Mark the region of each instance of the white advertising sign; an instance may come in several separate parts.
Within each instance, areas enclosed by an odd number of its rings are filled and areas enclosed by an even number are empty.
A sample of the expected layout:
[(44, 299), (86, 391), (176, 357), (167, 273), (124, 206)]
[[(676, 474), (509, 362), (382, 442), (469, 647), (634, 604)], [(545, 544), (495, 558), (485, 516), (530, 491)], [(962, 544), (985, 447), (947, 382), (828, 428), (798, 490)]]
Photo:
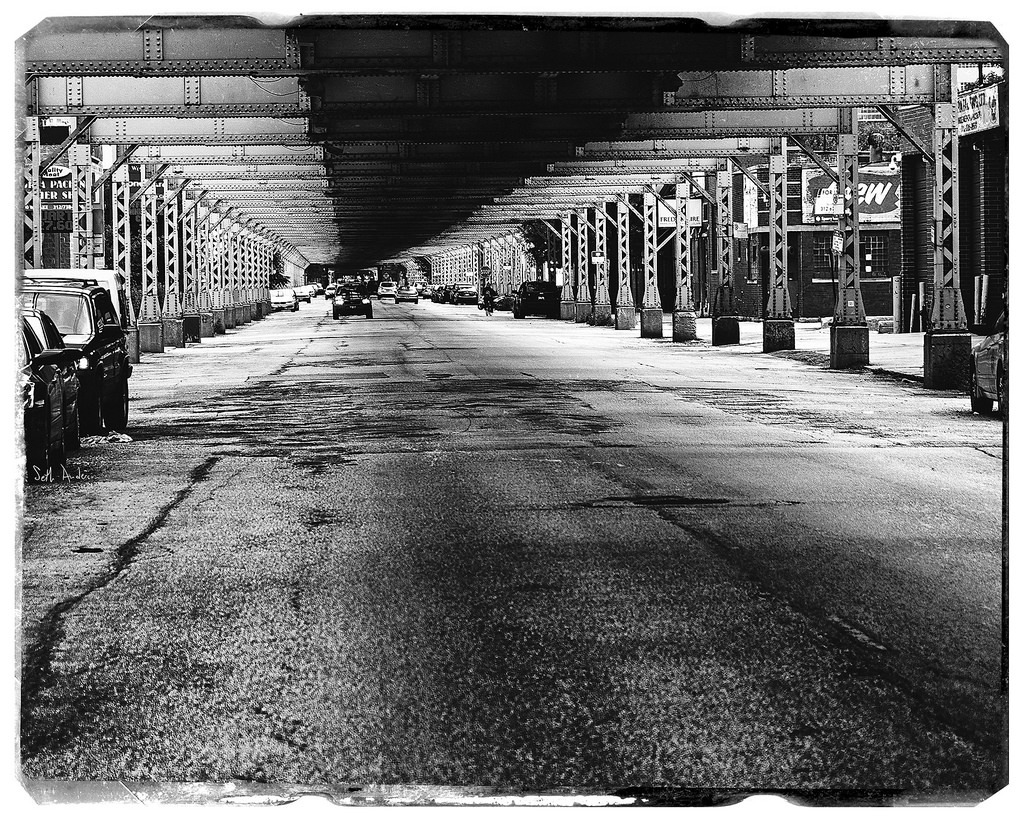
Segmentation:
[(998, 86), (985, 87), (958, 97), (956, 102), (957, 114), (957, 129), (959, 137), (998, 127), (1000, 123), (999, 111)]

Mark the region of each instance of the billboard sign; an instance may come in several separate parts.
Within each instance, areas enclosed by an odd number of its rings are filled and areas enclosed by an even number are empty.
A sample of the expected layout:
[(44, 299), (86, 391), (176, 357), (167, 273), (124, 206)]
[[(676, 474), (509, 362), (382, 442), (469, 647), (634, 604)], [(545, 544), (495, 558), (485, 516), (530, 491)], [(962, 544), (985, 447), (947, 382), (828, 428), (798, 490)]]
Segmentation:
[(958, 97), (956, 101), (958, 135), (963, 136), (976, 133), (1000, 126), (998, 86), (991, 86), (973, 91)]
[[(901, 175), (899, 163), (864, 165), (859, 170), (859, 183), (858, 194), (860, 223), (899, 222), (901, 214)], [(837, 194), (837, 185), (832, 178), (819, 169), (805, 168), (802, 172), (802, 209), (803, 223), (808, 224), (837, 221), (840, 211), (840, 200)]]
[(70, 167), (54, 164), (40, 176), (40, 191), (43, 210), (59, 211), (64, 210), (68, 211), (72, 210), (72, 175)]
[[(680, 215), (685, 217), (686, 227), (699, 227), (702, 223), (702, 201), (698, 198), (683, 199), (685, 213)], [(674, 214), (659, 201), (657, 205), (658, 228), (674, 228), (676, 223)], [(669, 202), (672, 208), (678, 208), (680, 200), (672, 198)]]

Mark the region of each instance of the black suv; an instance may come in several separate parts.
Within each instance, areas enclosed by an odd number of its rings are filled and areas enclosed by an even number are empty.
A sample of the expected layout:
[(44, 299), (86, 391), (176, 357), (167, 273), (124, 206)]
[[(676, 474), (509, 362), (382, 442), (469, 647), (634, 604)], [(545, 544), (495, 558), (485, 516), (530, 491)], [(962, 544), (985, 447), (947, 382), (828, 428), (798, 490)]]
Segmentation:
[(343, 315), (364, 315), (368, 318), (373, 318), (373, 309), (372, 304), (359, 285), (353, 284), (340, 284), (333, 297), (333, 318), (338, 319)]
[(560, 288), (553, 282), (536, 280), (523, 282), (513, 296), (512, 307), (513, 316), (518, 319), (524, 318), (528, 315), (541, 315), (552, 318), (558, 318), (560, 314)]
[(93, 282), (50, 282), (32, 279), (28, 272), (22, 286), (22, 304), (46, 313), (60, 332), (67, 348), (78, 353), (78, 369), (79, 383), (78, 412), (81, 431), (86, 434), (100, 432), (105, 427), (122, 431), (128, 424), (128, 380), (133, 370), (128, 358), (126, 338), (107, 290)]

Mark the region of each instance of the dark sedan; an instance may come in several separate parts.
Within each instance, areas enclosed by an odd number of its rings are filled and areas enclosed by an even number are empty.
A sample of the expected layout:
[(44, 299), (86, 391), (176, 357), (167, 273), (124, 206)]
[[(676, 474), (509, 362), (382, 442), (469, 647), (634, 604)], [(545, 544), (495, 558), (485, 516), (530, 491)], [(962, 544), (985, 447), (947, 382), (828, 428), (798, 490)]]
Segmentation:
[(556, 319), (560, 313), (560, 289), (555, 283), (537, 280), (523, 282), (513, 296), (512, 307), (513, 316), (519, 320), (529, 315), (539, 315)]
[(344, 315), (362, 315), (368, 318), (373, 318), (373, 308), (370, 300), (359, 286), (352, 285), (343, 285), (338, 287), (333, 298), (333, 318), (337, 320)]

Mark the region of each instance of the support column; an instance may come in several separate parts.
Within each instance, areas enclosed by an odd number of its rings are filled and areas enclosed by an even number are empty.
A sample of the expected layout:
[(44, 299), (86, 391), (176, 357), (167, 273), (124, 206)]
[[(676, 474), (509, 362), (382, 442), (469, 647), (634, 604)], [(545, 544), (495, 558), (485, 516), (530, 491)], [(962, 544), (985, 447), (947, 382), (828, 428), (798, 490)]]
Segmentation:
[(777, 140), (773, 139), (768, 169), (769, 209), (768, 253), (771, 281), (766, 312), (763, 323), (763, 352), (795, 349), (795, 329), (788, 286), (787, 214), (787, 158), (785, 138)]
[(643, 193), (643, 258), (645, 281), (642, 306), (640, 312), (640, 325), (641, 337), (650, 338), (663, 338), (663, 311), (660, 301), (660, 293), (658, 289), (657, 266), (657, 228), (656, 197), (652, 192)]
[(615, 307), (615, 330), (636, 330), (637, 318), (630, 278), (630, 252), (629, 229), (630, 208), (626, 194), (620, 194), (616, 207), (616, 233), (618, 270), (617, 268), (618, 283)]
[(869, 364), (869, 336), (860, 283), (859, 171), (857, 114), (856, 109), (841, 109), (839, 113), (840, 126), (837, 151), (837, 171), (838, 175), (837, 206), (843, 249), (840, 259), (839, 272), (840, 280), (832, 327), (830, 331), (830, 367), (836, 369), (859, 367)]
[(234, 225), (229, 221), (223, 227), (221, 234), (222, 239), (221, 246), (221, 265), (223, 289), (224, 323), (226, 330), (235, 329), (237, 325), (237, 308), (235, 292), (235, 274), (232, 251)]
[(198, 307), (198, 255), (196, 243), (196, 213), (197, 205), (191, 205), (181, 219), (182, 242), (181, 246), (182, 276), (183, 280), (182, 294), (183, 334), (186, 343), (201, 343), (201, 320)]
[(602, 201), (594, 206), (595, 216), (594, 252), (596, 256), (595, 267), (595, 292), (592, 322), (595, 326), (611, 326), (614, 322), (608, 280), (607, 225), (608, 216), (606, 209), (606, 203)]
[(589, 318), (592, 312), (589, 276), (589, 255), (590, 233), (586, 207), (575, 210), (577, 234), (576, 285), (574, 318), (576, 323), (585, 323)]
[(168, 191), (163, 214), (164, 236), (164, 290), (163, 321), (165, 346), (183, 348), (185, 344), (183, 329), (183, 316), (179, 288), (179, 278), (180, 252), (178, 232), (180, 193)]
[(936, 98), (944, 101), (935, 103), (933, 142), (935, 162), (933, 201), (933, 216), (934, 290), (928, 326), (924, 339), (924, 383), (927, 388), (970, 390), (970, 357), (972, 341), (967, 325), (960, 289), (958, 136), (955, 107), (956, 71), (955, 65), (934, 65)]
[(570, 216), (567, 214), (560, 219), (561, 249), (561, 262), (563, 281), (561, 295), (561, 320), (575, 320), (575, 298), (574, 283), (572, 243), (573, 238), (571, 230)]
[[(157, 189), (159, 182), (146, 188), (140, 200), (140, 226), (142, 281), (142, 301), (138, 324), (141, 352), (164, 352), (164, 328), (157, 286), (158, 272), (157, 245), (158, 240), (157, 211)], [(145, 165), (140, 165), (140, 182), (145, 188), (147, 181), (147, 170)]]
[(196, 261), (197, 265), (197, 307), (200, 323), (200, 336), (204, 338), (211, 337), (215, 334), (215, 330), (211, 292), (211, 279), (212, 255), (209, 219), (212, 215), (212, 210), (207, 210), (198, 221)]
[(675, 272), (676, 294), (672, 328), (672, 341), (691, 341), (697, 339), (697, 318), (692, 298), (690, 246), (690, 233), (687, 215), (688, 202), (691, 194), (689, 182), (679, 178), (676, 183), (675, 246)]
[(716, 217), (718, 281), (712, 308), (712, 346), (720, 346), (739, 343), (739, 327), (733, 297), (732, 274), (732, 175), (729, 161), (726, 160), (715, 174)]
[(92, 163), (89, 145), (73, 145), (68, 150), (72, 187), (72, 231), (70, 243), (70, 267), (74, 269), (93, 268), (93, 178)]
[(113, 174), (111, 181), (111, 228), (113, 267), (124, 279), (126, 291), (125, 306), (126, 314), (123, 320), (129, 358), (133, 364), (141, 361), (139, 332), (135, 307), (132, 295), (130, 210), (130, 182), (128, 165), (124, 165)]
[(225, 255), (224, 249), (223, 216), (215, 225), (211, 225), (210, 265), (211, 275), (211, 297), (214, 332), (218, 334), (226, 333), (228, 320), (226, 300), (226, 273), (224, 265)]
[(24, 141), (24, 164), (23, 169), (24, 181), (23, 246), (23, 263), (26, 271), (43, 267), (42, 246), (42, 206), (40, 176), (41, 154), (39, 126), (39, 117), (27, 117), (26, 122), (26, 133)]

